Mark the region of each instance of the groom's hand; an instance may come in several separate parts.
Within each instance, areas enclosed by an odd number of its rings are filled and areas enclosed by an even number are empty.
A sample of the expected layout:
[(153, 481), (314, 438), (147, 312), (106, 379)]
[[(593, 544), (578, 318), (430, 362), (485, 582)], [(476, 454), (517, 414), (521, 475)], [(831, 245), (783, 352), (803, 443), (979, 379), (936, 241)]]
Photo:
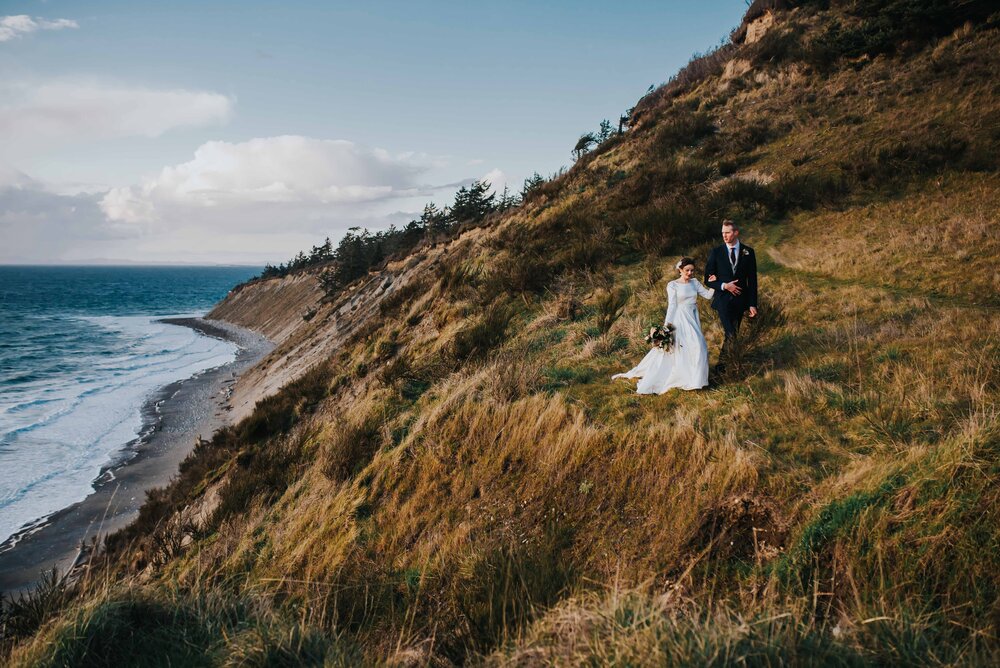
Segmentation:
[(754, 318), (757, 316), (758, 312), (756, 307), (750, 307), (749, 310), (749, 316), (750, 318)]
[(735, 296), (741, 295), (742, 289), (737, 285), (738, 279), (734, 279), (734, 280), (726, 283), (725, 289), (729, 292)]

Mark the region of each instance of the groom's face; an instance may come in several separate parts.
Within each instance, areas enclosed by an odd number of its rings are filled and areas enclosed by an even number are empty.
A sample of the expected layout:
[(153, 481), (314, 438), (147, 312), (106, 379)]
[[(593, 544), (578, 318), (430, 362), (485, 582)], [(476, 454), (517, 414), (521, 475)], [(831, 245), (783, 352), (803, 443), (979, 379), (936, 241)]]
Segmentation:
[(739, 235), (739, 231), (731, 226), (725, 225), (721, 227), (722, 238), (727, 245), (731, 245), (735, 243)]

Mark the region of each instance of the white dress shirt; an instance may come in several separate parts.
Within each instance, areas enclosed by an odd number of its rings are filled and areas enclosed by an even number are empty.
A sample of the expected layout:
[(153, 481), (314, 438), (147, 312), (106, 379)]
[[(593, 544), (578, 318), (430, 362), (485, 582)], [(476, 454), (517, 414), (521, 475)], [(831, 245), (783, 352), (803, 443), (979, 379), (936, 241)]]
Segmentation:
[[(729, 255), (731, 250), (735, 250), (737, 261), (737, 265), (739, 261), (740, 251), (740, 243), (738, 239), (733, 245), (726, 244), (727, 248), (727, 261), (730, 261)], [(720, 283), (720, 289), (725, 291), (727, 283)]]

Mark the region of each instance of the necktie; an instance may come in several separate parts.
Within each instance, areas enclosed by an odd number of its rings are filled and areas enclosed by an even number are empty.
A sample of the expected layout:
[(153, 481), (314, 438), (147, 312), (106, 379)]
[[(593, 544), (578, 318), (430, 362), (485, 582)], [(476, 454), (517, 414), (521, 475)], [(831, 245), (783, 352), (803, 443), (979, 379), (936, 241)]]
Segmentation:
[(735, 247), (731, 247), (733, 248), (730, 248), (730, 260), (732, 268), (735, 270), (736, 264), (736, 251)]

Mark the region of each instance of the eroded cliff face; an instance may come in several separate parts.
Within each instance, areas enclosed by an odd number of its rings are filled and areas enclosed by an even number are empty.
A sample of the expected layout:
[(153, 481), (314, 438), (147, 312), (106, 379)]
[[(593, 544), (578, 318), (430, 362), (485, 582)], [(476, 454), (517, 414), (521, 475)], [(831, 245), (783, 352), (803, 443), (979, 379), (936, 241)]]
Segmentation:
[[(230, 293), (205, 317), (226, 321), (262, 334), (277, 345), (272, 352), (238, 379), (230, 401), (232, 421), (236, 422), (248, 416), (259, 401), (275, 393), (288, 383), (298, 378), (310, 368), (335, 353), (355, 331), (378, 315), (383, 300), (394, 295), (417, 277), (426, 276), (452, 243), (430, 246), (402, 261), (388, 264), (385, 269), (351, 286), (334, 301), (326, 301), (316, 273), (304, 273), (252, 283)], [(474, 229), (466, 238), (477, 236), (480, 232)]]
[(304, 324), (303, 316), (318, 303), (323, 294), (315, 276), (311, 274), (299, 274), (251, 283), (234, 290), (206, 316), (211, 319), (223, 320), (256, 331), (279, 345)]

